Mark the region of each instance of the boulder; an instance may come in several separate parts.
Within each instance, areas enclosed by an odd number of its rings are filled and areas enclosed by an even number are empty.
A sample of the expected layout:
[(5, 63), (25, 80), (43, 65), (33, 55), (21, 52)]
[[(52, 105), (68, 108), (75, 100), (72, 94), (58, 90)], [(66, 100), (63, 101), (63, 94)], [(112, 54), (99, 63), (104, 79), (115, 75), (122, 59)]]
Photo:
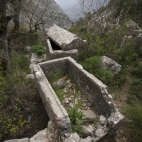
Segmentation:
[(107, 70), (111, 71), (116, 74), (121, 71), (122, 67), (121, 65), (116, 62), (112, 59), (106, 56), (102, 56), (102, 68)]
[(90, 121), (93, 121), (91, 120), (96, 119), (96, 115), (94, 111), (92, 110), (83, 110), (83, 114), (84, 114), (86, 119)]
[(95, 128), (91, 125), (87, 125), (89, 126), (81, 126), (83, 127), (82, 136), (85, 137), (92, 136), (94, 131), (95, 131)]

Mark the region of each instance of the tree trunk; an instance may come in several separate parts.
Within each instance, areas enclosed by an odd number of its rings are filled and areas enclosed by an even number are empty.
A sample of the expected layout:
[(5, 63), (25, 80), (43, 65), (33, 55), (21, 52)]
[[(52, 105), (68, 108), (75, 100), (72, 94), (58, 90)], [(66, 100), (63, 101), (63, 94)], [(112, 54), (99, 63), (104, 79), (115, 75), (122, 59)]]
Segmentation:
[(8, 22), (10, 19), (10, 17), (6, 16), (6, 12), (7, 2), (9, 1), (5, 0), (4, 1), (0, 1), (0, 44), (1, 56), (1, 60), (0, 58), (1, 65), (4, 71), (9, 72), (10, 70), (10, 62), (8, 50), (7, 37), (7, 28)]

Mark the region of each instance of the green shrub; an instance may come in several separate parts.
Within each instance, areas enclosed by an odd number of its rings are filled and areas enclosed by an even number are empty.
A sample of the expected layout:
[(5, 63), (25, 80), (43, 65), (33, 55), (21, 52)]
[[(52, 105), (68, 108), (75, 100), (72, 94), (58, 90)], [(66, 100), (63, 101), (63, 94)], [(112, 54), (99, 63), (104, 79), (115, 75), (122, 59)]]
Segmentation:
[(77, 132), (80, 136), (82, 131), (83, 130), (82, 125), (84, 121), (84, 116), (83, 112), (79, 111), (78, 112), (78, 107), (76, 107), (68, 109), (68, 112), (72, 127), (72, 131), (75, 132)]
[(102, 60), (100, 56), (92, 56), (94, 57), (87, 58), (83, 64), (83, 66), (87, 71), (91, 73), (99, 79), (104, 83), (106, 84), (110, 83), (113, 77), (114, 77), (114, 73), (113, 73), (110, 71), (103, 69), (101, 69), (102, 64)]
[[(25, 136), (29, 137), (33, 136), (37, 131), (43, 129), (47, 124), (48, 118), (41, 101), (34, 80), (30, 79), (25, 79), (25, 75), (29, 72), (29, 62), (28, 58), (24, 55), (21, 55), (15, 52), (11, 52), (11, 73), (7, 74), (4, 76), (2, 71), (0, 71), (0, 123), (0, 141), (4, 141), (7, 139), (11, 139)], [(32, 116), (31, 121), (28, 120), (28, 116)]]
[(126, 110), (126, 116), (131, 120), (133, 121), (130, 123), (130, 127), (132, 131), (131, 135), (132, 135), (133, 140), (131, 141), (140, 142), (141, 142), (142, 134), (142, 105), (138, 104), (137, 105), (135, 104), (131, 105), (129, 105)]
[(45, 49), (44, 46), (40, 45), (42, 44), (39, 44), (35, 45), (31, 47), (31, 51), (35, 53), (39, 56), (43, 56), (41, 55), (45, 53)]

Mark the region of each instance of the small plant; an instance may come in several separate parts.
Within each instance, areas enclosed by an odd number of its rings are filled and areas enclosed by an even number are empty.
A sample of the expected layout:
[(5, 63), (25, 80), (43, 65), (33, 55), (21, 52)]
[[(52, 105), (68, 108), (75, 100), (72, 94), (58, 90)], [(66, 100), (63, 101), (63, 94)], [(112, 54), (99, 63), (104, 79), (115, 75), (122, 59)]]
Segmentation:
[(61, 70), (57, 70), (56, 72), (50, 72), (48, 76), (49, 78), (49, 80), (51, 84), (55, 81), (59, 80), (62, 76)]
[(36, 44), (38, 45), (34, 45), (31, 47), (31, 51), (35, 53), (39, 56), (43, 56), (41, 55), (45, 53), (45, 49), (44, 46), (40, 45), (42, 44)]
[(83, 112), (79, 111), (78, 112), (78, 107), (76, 107), (68, 109), (68, 112), (69, 116), (72, 126), (72, 131), (75, 132), (77, 132), (80, 136), (83, 129), (82, 125), (84, 121), (84, 116)]

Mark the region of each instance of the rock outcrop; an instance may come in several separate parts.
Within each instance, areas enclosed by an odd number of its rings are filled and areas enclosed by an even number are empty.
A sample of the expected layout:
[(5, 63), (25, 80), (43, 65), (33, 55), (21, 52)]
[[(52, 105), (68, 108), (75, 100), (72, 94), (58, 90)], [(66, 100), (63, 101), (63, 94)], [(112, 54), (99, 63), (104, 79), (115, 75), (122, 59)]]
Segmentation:
[(29, 27), (30, 25), (30, 20), (32, 25), (35, 23), (37, 23), (37, 26), (41, 31), (42, 29), (43, 24), (45, 28), (49, 28), (50, 27), (55, 23), (59, 26), (63, 28), (68, 29), (72, 24), (71, 20), (70, 20), (60, 7), (54, 0), (27, 0), (22, 2), (22, 12), (20, 14), (20, 24), (23, 26)]

